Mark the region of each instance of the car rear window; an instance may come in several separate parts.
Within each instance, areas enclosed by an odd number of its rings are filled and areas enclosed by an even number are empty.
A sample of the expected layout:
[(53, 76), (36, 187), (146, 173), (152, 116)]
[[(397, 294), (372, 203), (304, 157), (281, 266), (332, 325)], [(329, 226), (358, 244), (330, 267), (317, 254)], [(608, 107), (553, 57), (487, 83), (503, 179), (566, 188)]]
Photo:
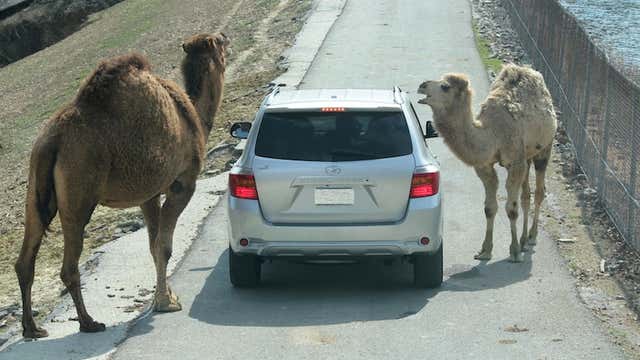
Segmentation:
[(369, 160), (402, 156), (412, 153), (411, 141), (404, 115), (399, 111), (368, 111), (322, 112), (302, 112), (264, 113), (257, 139), (255, 152), (258, 156), (277, 159), (332, 162)]

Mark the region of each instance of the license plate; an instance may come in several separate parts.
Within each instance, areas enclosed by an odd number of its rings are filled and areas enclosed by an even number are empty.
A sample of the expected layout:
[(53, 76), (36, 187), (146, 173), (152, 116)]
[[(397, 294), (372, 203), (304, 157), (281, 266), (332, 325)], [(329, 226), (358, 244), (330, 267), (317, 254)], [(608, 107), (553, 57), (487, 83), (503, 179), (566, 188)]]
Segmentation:
[(315, 188), (315, 205), (354, 205), (354, 190), (350, 188)]

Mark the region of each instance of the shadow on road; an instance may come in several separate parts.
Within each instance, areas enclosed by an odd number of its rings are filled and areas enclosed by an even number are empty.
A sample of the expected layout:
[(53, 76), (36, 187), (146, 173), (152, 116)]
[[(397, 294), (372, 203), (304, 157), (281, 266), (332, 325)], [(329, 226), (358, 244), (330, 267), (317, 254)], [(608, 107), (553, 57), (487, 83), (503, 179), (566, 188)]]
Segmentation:
[[(263, 265), (263, 281), (260, 287), (255, 289), (237, 289), (230, 286), (228, 270), (228, 252), (224, 251), (219, 259), (216, 266), (207, 278), (201, 291), (196, 296), (189, 313), (190, 317), (211, 324), (233, 326), (300, 326), (398, 319), (416, 314), (426, 306), (431, 298), (444, 291), (478, 291), (503, 287), (529, 279), (531, 268), (531, 253), (527, 253), (524, 264), (511, 264), (507, 259), (491, 263), (483, 262), (475, 266), (465, 265), (453, 265), (445, 269), (445, 281), (441, 288), (432, 290), (416, 289), (413, 285), (412, 265), (396, 263), (390, 266), (374, 261), (360, 263), (323, 265), (280, 262), (267, 263)], [(198, 272), (204, 269), (191, 269)]]
[(445, 276), (448, 277), (443, 285), (443, 290), (450, 291), (480, 291), (488, 289), (496, 289), (505, 287), (526, 280), (531, 276), (532, 262), (532, 256), (536, 250), (529, 250), (525, 254), (523, 263), (511, 263), (508, 258), (493, 262), (481, 261), (477, 265), (473, 266), (466, 264), (454, 264), (445, 267)]
[(345, 323), (357, 321), (369, 321), (402, 318), (419, 312), (431, 297), (435, 296), (439, 290), (416, 289), (412, 285), (412, 273), (410, 265), (396, 263), (388, 265), (373, 261), (349, 264), (303, 264), (283, 262), (263, 263), (263, 282), (257, 289), (237, 289), (230, 286), (228, 270), (228, 250), (221, 254), (216, 266), (207, 279), (202, 290), (195, 298), (189, 313), (191, 317), (211, 324), (237, 326), (297, 326)]

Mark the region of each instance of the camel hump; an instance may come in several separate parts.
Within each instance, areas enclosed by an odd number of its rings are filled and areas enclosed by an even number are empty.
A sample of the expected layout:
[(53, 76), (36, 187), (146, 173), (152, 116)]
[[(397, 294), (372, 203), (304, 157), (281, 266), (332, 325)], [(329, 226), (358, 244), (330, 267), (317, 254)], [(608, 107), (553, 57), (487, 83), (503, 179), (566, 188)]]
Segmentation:
[(494, 83), (504, 88), (509, 88), (533, 86), (540, 86), (540, 82), (545, 83), (540, 73), (528, 66), (520, 66), (513, 64), (505, 64)]
[(101, 61), (98, 66), (86, 80), (79, 90), (78, 97), (79, 100), (86, 103), (99, 104), (103, 103), (112, 94), (114, 85), (120, 80), (126, 76), (134, 72), (145, 71), (149, 71), (151, 68), (149, 61), (144, 55), (137, 53), (132, 53), (123, 55)]

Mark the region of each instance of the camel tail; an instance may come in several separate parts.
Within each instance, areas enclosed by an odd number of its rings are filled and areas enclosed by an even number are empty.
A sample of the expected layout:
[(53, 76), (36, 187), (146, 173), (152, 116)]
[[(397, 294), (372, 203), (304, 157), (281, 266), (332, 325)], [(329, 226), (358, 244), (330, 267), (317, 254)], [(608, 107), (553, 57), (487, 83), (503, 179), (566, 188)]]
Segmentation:
[(26, 207), (26, 218), (25, 225), (40, 223), (42, 231), (48, 231), (50, 224), (57, 212), (57, 206), (55, 193), (54, 178), (53, 172), (57, 156), (57, 147), (54, 138), (45, 136), (37, 140), (32, 151), (30, 162), (30, 166)]
[(133, 72), (150, 70), (151, 66), (147, 58), (141, 54), (137, 53), (130, 53), (101, 61), (96, 69), (85, 80), (78, 93), (78, 100), (85, 103), (98, 105), (102, 105), (105, 100), (108, 100), (113, 91), (114, 87), (127, 75)]

